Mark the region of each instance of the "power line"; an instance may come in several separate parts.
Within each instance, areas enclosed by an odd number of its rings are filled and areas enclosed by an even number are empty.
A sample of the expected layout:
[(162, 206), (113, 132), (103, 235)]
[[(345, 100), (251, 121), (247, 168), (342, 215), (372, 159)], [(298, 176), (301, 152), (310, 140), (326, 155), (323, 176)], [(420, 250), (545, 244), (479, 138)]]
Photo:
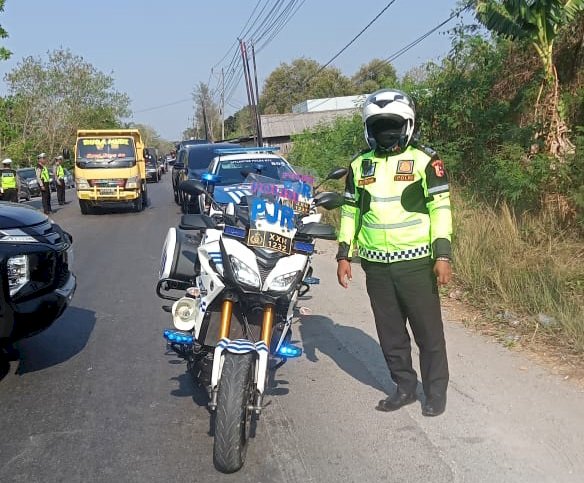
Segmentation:
[(183, 103), (188, 101), (192, 101), (192, 97), (188, 98), (187, 98), (175, 101), (160, 105), (134, 111), (133, 112), (134, 114), (146, 112), (150, 111), (164, 108)]
[[(443, 27), (472, 6), (470, 2), (452, 13), (449, 17), (413, 41), (398, 50), (382, 61), (378, 68), (389, 64), (419, 44), (428, 37)], [(314, 106), (313, 109), (325, 103), (326, 99)]]
[(304, 84), (308, 84), (308, 82), (314, 78), (324, 70), (328, 66), (335, 60), (357, 40), (362, 34), (394, 4), (396, 0), (392, 0), (356, 35), (337, 53), (327, 62), (322, 66), (311, 76), (306, 80), (305, 80)]

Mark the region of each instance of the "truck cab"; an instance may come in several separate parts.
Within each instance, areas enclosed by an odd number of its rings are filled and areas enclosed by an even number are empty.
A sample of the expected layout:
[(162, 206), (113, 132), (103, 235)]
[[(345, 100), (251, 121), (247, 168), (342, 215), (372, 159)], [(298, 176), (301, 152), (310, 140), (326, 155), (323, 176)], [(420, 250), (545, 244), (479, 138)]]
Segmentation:
[[(105, 130), (78, 130), (75, 148), (75, 182), (81, 213), (86, 214), (90, 213), (94, 207), (114, 207), (126, 205), (130, 205), (138, 212), (143, 210), (147, 203), (147, 198), (145, 156), (149, 153), (145, 148), (139, 129), (107, 129)], [(64, 156), (67, 160), (70, 156), (68, 150), (64, 150)]]

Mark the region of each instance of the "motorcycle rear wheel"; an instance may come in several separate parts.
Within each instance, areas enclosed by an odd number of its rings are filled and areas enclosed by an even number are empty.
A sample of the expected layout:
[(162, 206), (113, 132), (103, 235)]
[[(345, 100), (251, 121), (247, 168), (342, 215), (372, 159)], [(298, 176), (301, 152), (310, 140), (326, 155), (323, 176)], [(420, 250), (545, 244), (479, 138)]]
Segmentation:
[(245, 461), (251, 421), (251, 411), (248, 406), (252, 403), (253, 377), (253, 353), (236, 354), (225, 352), (224, 361), (219, 387), (215, 422), (213, 455), (215, 467), (223, 473), (232, 473), (240, 470)]

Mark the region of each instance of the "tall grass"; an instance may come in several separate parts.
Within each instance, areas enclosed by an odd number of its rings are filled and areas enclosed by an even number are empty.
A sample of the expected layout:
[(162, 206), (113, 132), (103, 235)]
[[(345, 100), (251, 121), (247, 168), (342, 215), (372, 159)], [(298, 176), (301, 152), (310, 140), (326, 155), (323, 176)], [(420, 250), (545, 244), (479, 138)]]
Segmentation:
[(455, 239), (454, 244), (455, 273), (458, 281), (463, 284), (472, 298), (494, 309), (507, 309), (521, 312), (537, 321), (537, 314), (543, 313), (554, 318), (562, 338), (577, 352), (584, 352), (584, 241), (557, 224), (557, 217), (544, 211), (536, 215), (524, 215), (519, 219), (504, 205), (498, 210), (454, 196)]

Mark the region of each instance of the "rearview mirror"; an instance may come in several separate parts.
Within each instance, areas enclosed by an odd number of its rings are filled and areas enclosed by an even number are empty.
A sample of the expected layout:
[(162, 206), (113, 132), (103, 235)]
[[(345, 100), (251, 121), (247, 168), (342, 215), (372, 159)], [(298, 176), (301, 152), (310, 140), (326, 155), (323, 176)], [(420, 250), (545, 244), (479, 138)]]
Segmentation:
[(64, 148), (63, 151), (63, 157), (65, 160), (69, 160), (70, 158), (70, 152), (68, 148)]
[(346, 168), (335, 168), (327, 175), (326, 180), (337, 180), (343, 178), (348, 173), (348, 169)]
[(298, 230), (298, 234), (310, 236), (310, 237), (331, 240), (335, 240), (336, 236), (334, 227), (330, 225), (322, 223), (310, 223), (301, 226)]
[(200, 194), (207, 194), (210, 196), (202, 182), (198, 180), (183, 180), (180, 184), (178, 189), (192, 196), (196, 196)]
[(185, 230), (201, 230), (209, 228), (215, 228), (216, 225), (212, 218), (206, 215), (196, 214), (186, 214), (181, 217), (181, 221), (178, 228)]
[(320, 206), (328, 210), (336, 209), (343, 205), (344, 201), (343, 197), (339, 193), (333, 192), (323, 192), (317, 194), (314, 198), (314, 202), (315, 206)]

